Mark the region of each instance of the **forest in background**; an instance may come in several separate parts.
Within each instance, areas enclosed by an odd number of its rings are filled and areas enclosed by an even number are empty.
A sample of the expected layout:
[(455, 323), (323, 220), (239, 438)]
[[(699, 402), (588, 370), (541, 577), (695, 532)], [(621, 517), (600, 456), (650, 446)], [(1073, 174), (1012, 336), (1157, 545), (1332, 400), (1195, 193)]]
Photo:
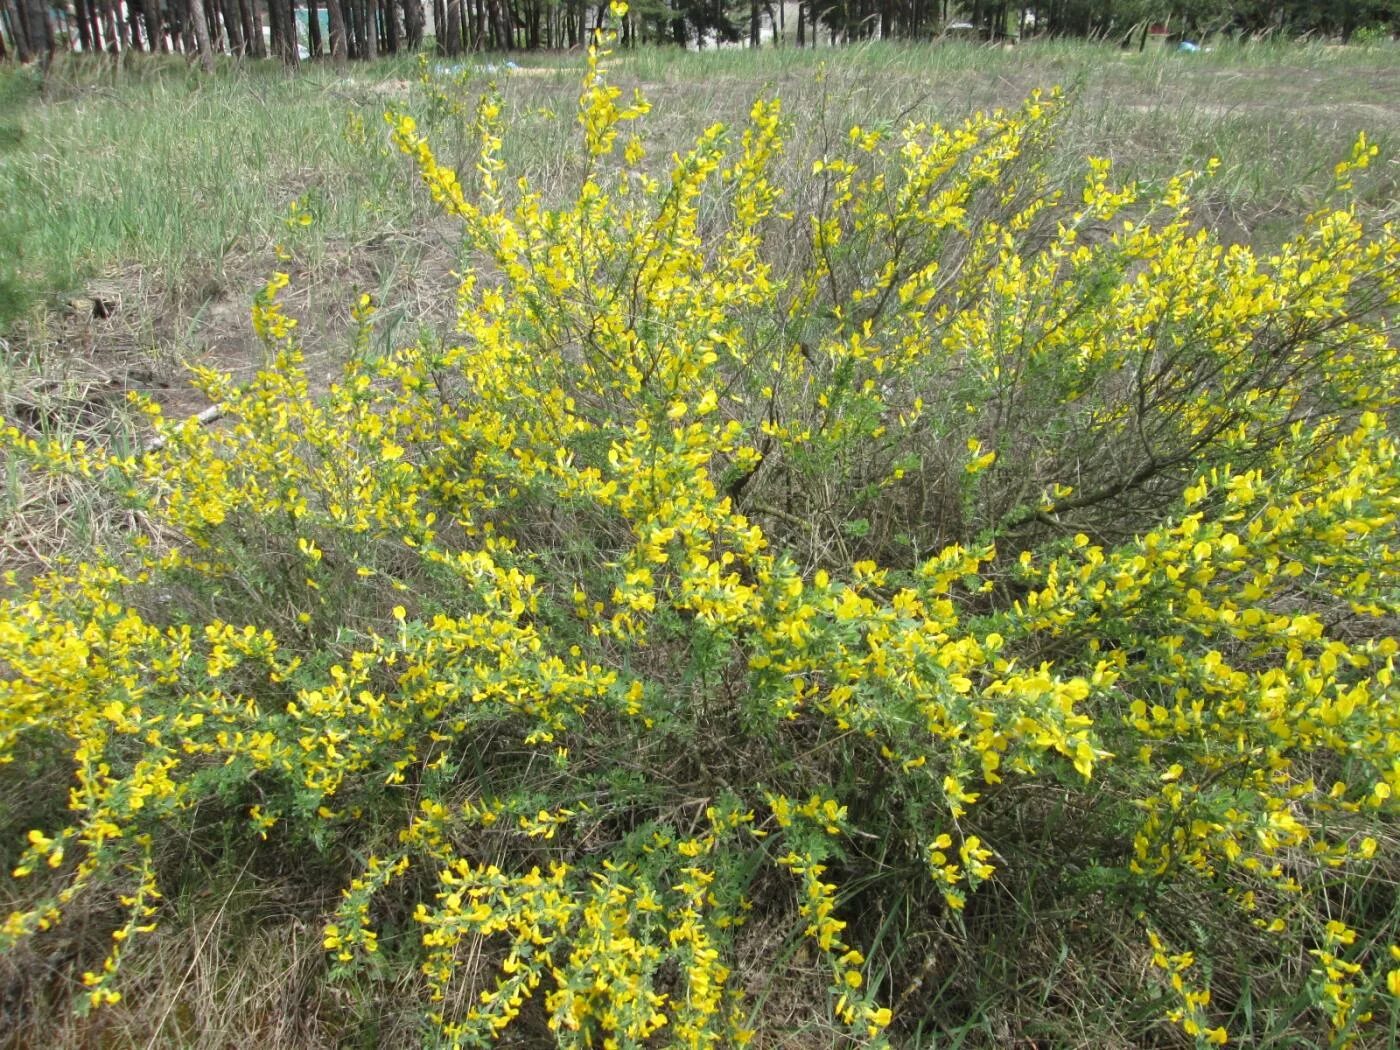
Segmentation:
[[(430, 35), (439, 53), (577, 48), (601, 22), (607, 6), (581, 0), (89, 0), (0, 0), (0, 59), (46, 60), (58, 51), (185, 53), (212, 64), (214, 55), (279, 59), (294, 66), (305, 58), (367, 59), (419, 50)], [(1355, 34), (1384, 35), (1394, 31), (1400, 4), (1393, 0), (1056, 0), (1033, 4), (996, 0), (800, 0), (796, 4), (770, 0), (643, 0), (632, 7), (620, 28), (621, 46), (654, 43), (696, 47), (725, 44), (838, 44), (873, 39), (926, 40), (954, 28), (988, 40), (1038, 36), (1098, 37), (1143, 46), (1152, 28), (1160, 35), (1221, 33), (1233, 36), (1320, 35), (1350, 40)]]
[[(607, 60), (559, 54), (361, 63), (218, 60), (212, 77), (174, 56), (61, 56), (49, 67), (0, 67), (0, 418), (0, 739), (0, 1044), (23, 1046), (449, 1046), (499, 1020), (499, 1046), (717, 1046), (1022, 1047), (1381, 1046), (1400, 1023), (1400, 713), (1393, 682), (1400, 460), (1384, 426), (1396, 418), (1396, 164), (1400, 70), (1393, 47), (1222, 43), (1199, 55), (1069, 40), (1008, 48), (877, 43), (838, 49), (636, 47)], [(4, 322), (6, 271), (22, 292)]]

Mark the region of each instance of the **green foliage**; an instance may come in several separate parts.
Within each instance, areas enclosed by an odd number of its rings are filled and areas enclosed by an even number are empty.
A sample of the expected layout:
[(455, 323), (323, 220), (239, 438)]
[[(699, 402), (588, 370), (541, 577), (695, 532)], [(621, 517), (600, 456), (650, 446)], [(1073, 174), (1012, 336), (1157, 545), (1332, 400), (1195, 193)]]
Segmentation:
[[(1229, 35), (1338, 35), (1349, 38), (1364, 26), (1395, 26), (1400, 9), (1395, 0), (1210, 0), (1119, 0), (1110, 4), (1097, 0), (1067, 0), (1052, 7), (1040, 28), (1051, 32), (1083, 35), (1122, 36), (1134, 28), (1143, 29), (1148, 23), (1169, 24), (1174, 30), (1195, 35), (1221, 33)], [(980, 9), (992, 12), (999, 10), (995, 4)]]
[[(22, 281), (19, 270), (23, 256), (29, 221), (20, 202), (7, 196), (0, 199), (0, 330), (26, 308), (32, 293)], [(23, 140), (24, 130), (21, 118), (28, 103), (37, 93), (37, 87), (27, 72), (0, 68), (0, 156), (17, 149)]]
[[(374, 301), (356, 301), (353, 353), (325, 394), (315, 394), (278, 273), (255, 299), (252, 321), (270, 359), (248, 383), (206, 371), (200, 383), (226, 417), (212, 429), (149, 414), (159, 440), (133, 453), (6, 431), (7, 450), (36, 470), (82, 479), (131, 512), (131, 542), (10, 587), (0, 608), (0, 761), (60, 748), (72, 777), (68, 812), (34, 816), (13, 856), (4, 946), (45, 942), (84, 902), (107, 902), (108, 957), (85, 972), (82, 1006), (109, 1006), (178, 876), (182, 843), (218, 830), (227, 849), (312, 858), (341, 874), (339, 902), (319, 933), (335, 979), (419, 994), (428, 1040), (486, 1046), (507, 1034), (563, 1046), (743, 1046), (767, 1023), (749, 978), (803, 955), (822, 1046), (922, 1040), (957, 1012), (1008, 1010), (1025, 988), (1008, 955), (1066, 928), (1056, 948), (1114, 989), (1113, 1019), (1138, 1041), (1263, 1039), (1281, 1015), (1307, 1041), (1344, 1044), (1395, 1009), (1400, 983), (1392, 824), (1400, 801), (1400, 714), (1394, 691), (1400, 451), (1390, 433), (1400, 375), (1386, 320), (1400, 298), (1400, 245), (1393, 228), (1368, 229), (1347, 196), (1379, 153), (1363, 136), (1335, 170), (1335, 195), (1270, 255), (1223, 243), (1197, 223), (1190, 197), (1214, 166), (1153, 185), (1122, 183), (1095, 157), (1066, 185), (1049, 164), (1065, 105), (1054, 93), (960, 123), (854, 127), (787, 185), (778, 178), (789, 132), (779, 100), (759, 100), (742, 130), (712, 126), (661, 167), (631, 131), (650, 107), (610, 85), (595, 47), (580, 92), (577, 192), (558, 204), (508, 168), (502, 100), (490, 89), (477, 101), (472, 162), (444, 165), (410, 115), (390, 114), (391, 135), (465, 239), (455, 338), (373, 351)], [(1069, 1025), (1080, 1007), (1046, 992), (1034, 1022)]]
[(331, 75), (290, 81), (275, 68), (254, 66), (228, 72), (209, 84), (192, 77), (186, 66), (150, 59), (133, 61), (117, 75), (110, 66), (61, 61), (48, 72), (47, 102), (37, 105), (37, 85), (28, 71), (0, 72), (0, 89), (14, 92), (14, 107), (0, 99), (0, 123), (23, 129), (23, 136), (0, 146), (0, 234), (15, 250), (0, 252), (0, 270), (8, 271), (22, 294), (1, 325), (47, 301), (70, 295), (84, 282), (115, 267), (132, 268), (176, 299), (194, 297), (231, 262), (255, 254), (265, 259), (281, 233), (283, 210), (306, 180), (308, 155), (321, 159), (327, 202), (319, 232), (324, 240), (360, 239), (372, 217), (382, 227), (407, 222), (406, 215), (387, 206), (401, 174), (371, 151), (345, 137), (347, 112), (376, 123), (383, 106), (379, 96), (355, 100), (331, 94)]

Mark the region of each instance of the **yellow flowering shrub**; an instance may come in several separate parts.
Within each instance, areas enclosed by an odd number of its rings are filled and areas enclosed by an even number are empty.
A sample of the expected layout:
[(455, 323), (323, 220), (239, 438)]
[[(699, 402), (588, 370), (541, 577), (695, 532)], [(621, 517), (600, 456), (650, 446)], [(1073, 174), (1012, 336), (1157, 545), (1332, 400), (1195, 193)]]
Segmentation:
[[(440, 162), (410, 115), (389, 114), (390, 134), (445, 212), (459, 220), (473, 266), (457, 287), (457, 338), (371, 352), (372, 301), (353, 305), (360, 336), (330, 389), (315, 395), (274, 275), (251, 311), (269, 362), (249, 383), (199, 376), (226, 418), (214, 427), (148, 416), (160, 439), (133, 453), (5, 432), (9, 455), (86, 481), (134, 512), (130, 546), (55, 565), (0, 603), (0, 764), (47, 753), (71, 771), (66, 813), (6, 848), (18, 908), (5, 918), (0, 947), (48, 935), (80, 897), (119, 903), (109, 957), (82, 975), (88, 1007), (120, 996), (121, 960), (159, 920), (181, 837), (232, 812), (246, 847), (359, 858), (319, 936), (334, 975), (417, 970), (428, 1032), (448, 1046), (487, 1046), (516, 1024), (568, 1046), (743, 1046), (761, 1023), (742, 977), (755, 912), (824, 961), (827, 1022), (853, 1045), (884, 1046), (900, 1032), (900, 992), (922, 960), (887, 948), (873, 966), (877, 918), (898, 897), (924, 940), (969, 941), (998, 914), (977, 902), (1053, 876), (1080, 915), (1133, 928), (1144, 960), (1134, 994), (1197, 1044), (1225, 1042), (1240, 1017), (1209, 988), (1210, 952), (1231, 953), (1230, 929), (1194, 934), (1183, 915), (1208, 914), (1311, 961), (1280, 998), (1306, 997), (1299, 1029), (1344, 1045), (1396, 1003), (1397, 909), (1374, 899), (1400, 791), (1400, 713), (1394, 683), (1400, 460), (1389, 432), (1400, 375), (1386, 320), (1400, 296), (1400, 240), (1334, 202), (1267, 258), (1200, 229), (1189, 207), (1195, 172), (1161, 186), (1115, 185), (1108, 162), (1090, 159), (1080, 187), (1057, 185), (1047, 161), (1063, 99), (1052, 93), (954, 127), (857, 128), (810, 172), (814, 212), (795, 214), (775, 173), (786, 133), (779, 100), (759, 101), (739, 134), (708, 127), (689, 152), (658, 165), (629, 129), (649, 108), (609, 85), (595, 45), (578, 102), (584, 171), (574, 199), (555, 205), (505, 167), (500, 102), (487, 90), (476, 108), (478, 152), (466, 172)], [(1339, 194), (1376, 153), (1364, 139), (1338, 170)]]

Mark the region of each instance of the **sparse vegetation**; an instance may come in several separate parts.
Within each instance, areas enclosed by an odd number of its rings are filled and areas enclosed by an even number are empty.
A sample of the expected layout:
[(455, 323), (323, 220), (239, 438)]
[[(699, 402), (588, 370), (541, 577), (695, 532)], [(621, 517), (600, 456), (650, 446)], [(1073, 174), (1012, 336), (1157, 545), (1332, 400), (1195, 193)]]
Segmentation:
[[(1127, 57), (1057, 44), (1014, 54), (872, 47), (823, 66), (808, 54), (629, 55), (498, 79), (415, 66), (201, 79), (162, 65), (109, 84), (56, 65), (47, 98), (17, 106), (15, 145), (0, 155), (0, 193), (25, 223), (14, 287), (49, 291), (16, 304), (4, 374), (7, 578), (0, 610), (0, 863), (6, 871), (0, 993), (17, 1042), (294, 1045), (989, 1046), (1391, 1045), (1400, 1016), (1397, 645), (1400, 459), (1395, 440), (1400, 245), (1393, 222), (1395, 113), (1373, 103), (1391, 65), (1364, 50)], [(159, 318), (125, 349), (171, 386), (151, 398), (94, 397), (113, 350), (96, 344), (145, 314)], [(258, 290), (247, 323), (215, 309), (247, 283)], [(196, 400), (173, 385), (179, 359), (203, 359)], [(151, 155), (171, 158), (167, 181), (140, 182)]]

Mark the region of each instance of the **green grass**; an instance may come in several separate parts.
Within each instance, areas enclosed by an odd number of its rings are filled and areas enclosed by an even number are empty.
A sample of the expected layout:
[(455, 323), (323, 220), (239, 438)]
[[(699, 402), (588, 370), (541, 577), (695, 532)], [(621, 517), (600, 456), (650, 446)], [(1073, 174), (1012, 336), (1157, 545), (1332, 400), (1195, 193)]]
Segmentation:
[[(167, 293), (194, 292), (249, 257), (263, 257), (283, 234), (279, 219), (290, 201), (309, 191), (320, 205), (317, 233), (305, 245), (311, 252), (349, 252), (370, 235), (413, 228), (430, 217), (402, 193), (407, 167), (380, 152), (385, 106), (420, 101), (414, 64), (402, 60), (340, 71), (320, 65), (292, 77), (273, 65), (226, 66), (208, 82), (177, 60), (145, 59), (117, 69), (70, 60), (58, 65), (41, 100), (27, 75), (0, 70), (0, 197), (5, 203), (9, 298), (0, 302), (0, 327), (24, 311), (15, 289), (56, 298), (112, 267), (137, 266)], [(780, 93), (796, 127), (798, 150), (816, 151), (826, 131), (898, 117), (953, 120), (974, 110), (1014, 103), (1032, 88), (1062, 85), (1076, 92), (1078, 105), (1064, 137), (1066, 156), (1111, 155), (1131, 172), (1157, 178), (1217, 155), (1223, 167), (1209, 201), (1244, 236), (1266, 236), (1274, 219), (1303, 213), (1326, 184), (1331, 166), (1360, 130), (1370, 131), (1385, 148), (1397, 142), (1400, 111), (1381, 100), (1400, 97), (1400, 66), (1394, 49), (1267, 45), (1223, 47), (1209, 54), (1137, 53), (1084, 43), (1044, 43), (1003, 51), (960, 45), (865, 45), (849, 48), (705, 51), (648, 50), (617, 56), (620, 80), (641, 86), (655, 105), (649, 128), (669, 148), (682, 148), (706, 118), (736, 122), (758, 95)], [(560, 72), (499, 77), (515, 131), (510, 147), (536, 173), (568, 180), (578, 56), (531, 56), (528, 64)], [(469, 112), (435, 131), (460, 151)], [(1375, 179), (1369, 192), (1377, 204), (1396, 196), (1394, 174)], [(346, 140), (352, 113), (368, 128), (368, 145)]]
[[(18, 206), (19, 202), (8, 195), (0, 195), (0, 330), (6, 320), (17, 314), (34, 293), (21, 282), (17, 263), (24, 243), (29, 221), (27, 210)], [(6, 70), (0, 77), (0, 165), (4, 165), (6, 156), (19, 151), (23, 147), (24, 129), (19, 116), (27, 107), (37, 87), (28, 75)]]
[(366, 158), (343, 134), (351, 112), (376, 121), (381, 107), (338, 87), (331, 76), (288, 77), (275, 69), (250, 66), (205, 83), (180, 66), (153, 60), (149, 68), (112, 78), (75, 66), (59, 69), (45, 101), (32, 100), (20, 115), (24, 132), (21, 144), (0, 159), (0, 193), (23, 218), (27, 234), (19, 275), (28, 284), (60, 292), (109, 267), (132, 263), (160, 274), (172, 289), (206, 278), (227, 258), (266, 248), (289, 201), (310, 190), (319, 191), (328, 236), (358, 237), (380, 220), (371, 202), (385, 202), (395, 170)]

